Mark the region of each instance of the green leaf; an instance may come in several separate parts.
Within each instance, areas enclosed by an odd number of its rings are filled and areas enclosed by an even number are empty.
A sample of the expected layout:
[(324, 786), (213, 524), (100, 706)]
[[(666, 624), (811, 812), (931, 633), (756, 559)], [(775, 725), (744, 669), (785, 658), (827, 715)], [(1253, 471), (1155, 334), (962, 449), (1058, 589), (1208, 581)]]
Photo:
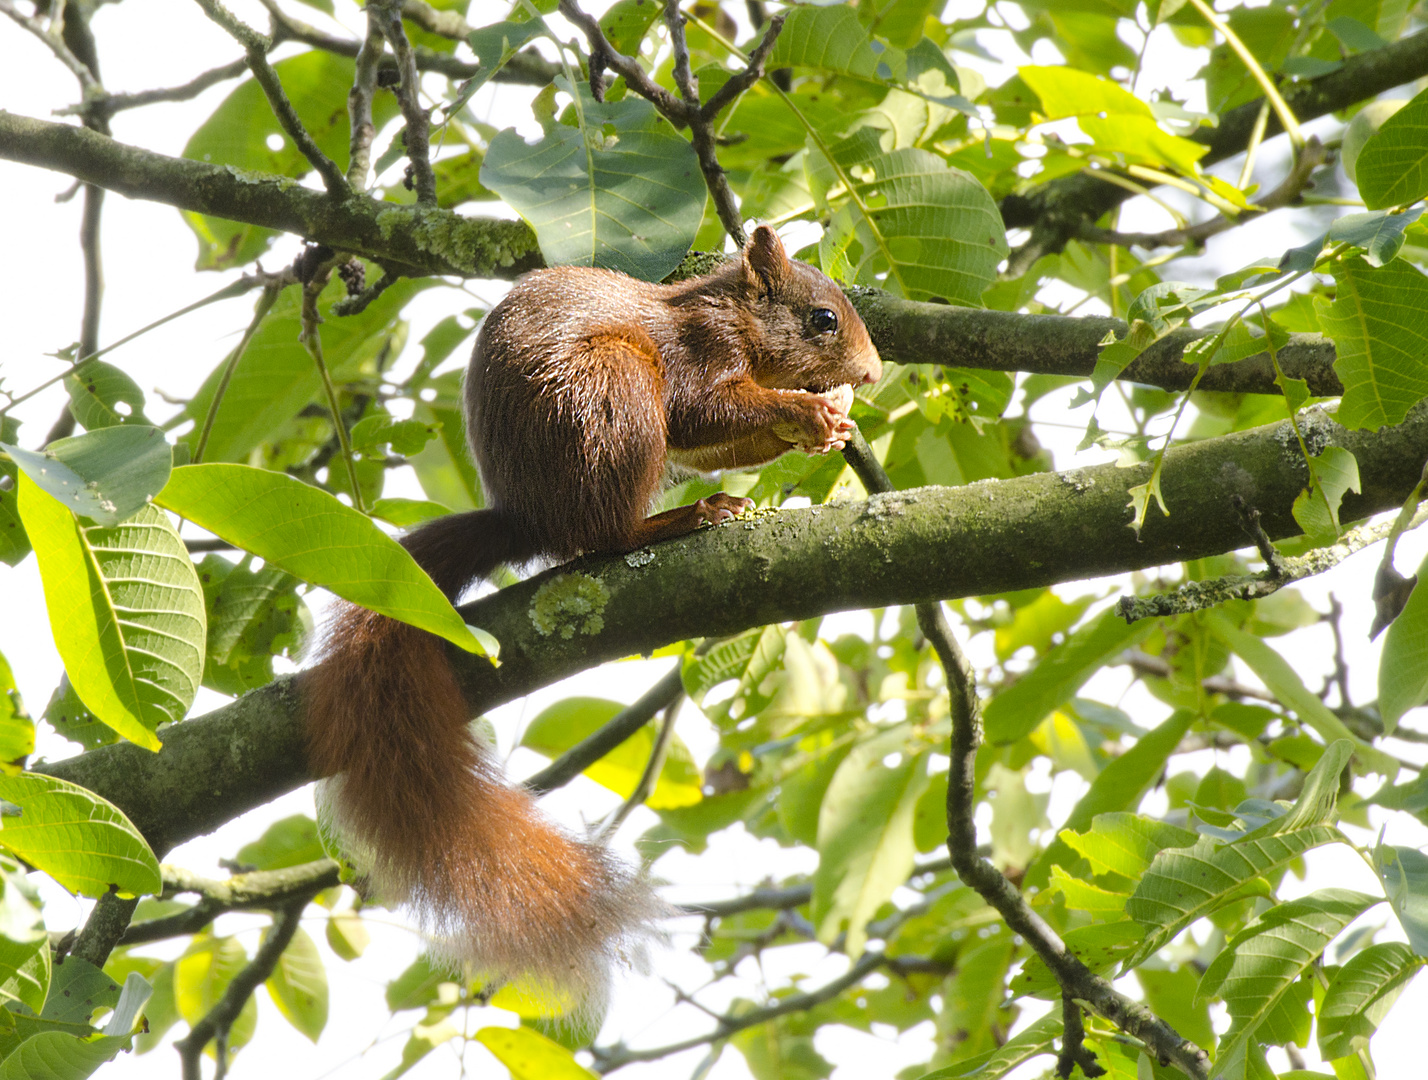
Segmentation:
[(1153, 619), (1128, 624), (1112, 610), (1107, 610), (1069, 636), (1058, 646), (1050, 650), (1035, 667), (990, 701), (984, 711), (984, 723), (988, 742), (995, 744), (1010, 743), (1024, 737), (1038, 726), (1046, 715), (1075, 695), (1082, 685), (1112, 657), (1144, 640), (1156, 629)]
[(1129, 115), (1112, 115), (1104, 118), (1084, 115), (1078, 118), (1078, 124), (1097, 149), (1117, 154), (1133, 164), (1168, 167), (1187, 175), (1198, 175), (1198, 160), (1210, 150), (1203, 144), (1167, 133), (1153, 119)]
[(325, 969), (315, 943), (305, 931), (299, 928), (265, 984), (274, 1003), (285, 1018), (301, 1033), (316, 1043), (328, 1020), (328, 986)]
[(402, 528), (409, 528), (446, 515), (452, 512), (451, 508), (437, 502), (422, 500), (399, 498), (384, 498), (378, 500), (368, 508), (371, 516)]
[(1088, 860), (1095, 874), (1116, 874), (1131, 880), (1138, 880), (1151, 865), (1157, 853), (1163, 849), (1189, 847), (1197, 841), (1196, 833), (1169, 824), (1126, 812), (1099, 814), (1093, 819), (1092, 828), (1083, 834), (1064, 829), (1061, 836), (1071, 848)]
[(1342, 447), (1328, 446), (1318, 455), (1311, 455), (1309, 459), (1312, 475), (1317, 478), (1317, 484), (1297, 495), (1292, 510), (1294, 517), (1311, 541), (1318, 545), (1332, 544), (1338, 540), (1341, 534), (1339, 511), (1342, 498), (1347, 491), (1359, 492), (1361, 488), (1357, 461), (1352, 452)]
[[(321, 400), (327, 417), (321, 378), (310, 354), (301, 342), (301, 294), (291, 288), (278, 297), (234, 369), (217, 414), (204, 453), (205, 462), (246, 461), (254, 449), (273, 440), (294, 417), (309, 404)], [(337, 317), (330, 314), (331, 305), (346, 294), (336, 274), (317, 305), (324, 320), (321, 330), (324, 358), (336, 383), (375, 374), (377, 356), (393, 337), (403, 308), (415, 294), (434, 286), (435, 282), (404, 279), (393, 284), (358, 315)], [(196, 424), (187, 437), (191, 448), (195, 447), (221, 378), (223, 363), (211, 372), (184, 411)]]
[[(1184, 737), (1195, 717), (1189, 710), (1178, 710), (1154, 730), (1139, 737), (1134, 746), (1110, 762), (1093, 780), (1090, 788), (1073, 809), (1065, 824), (1065, 829), (1079, 832), (1088, 828), (1103, 814), (1135, 808), (1164, 772), (1166, 762)], [(1040, 855), (1028, 870), (1024, 885), (1040, 885), (1047, 880), (1048, 871), (1054, 863), (1065, 861), (1072, 853), (1066, 841), (1059, 836)]]
[(671, 272), (688, 252), (703, 213), (707, 193), (693, 148), (647, 102), (631, 94), (619, 102), (596, 103), (583, 81), (573, 89), (560, 77), (555, 85), (575, 97), (576, 128), (548, 121), (541, 139), (529, 144), (511, 127), (492, 139), (480, 173), (482, 183), (497, 193), (533, 227), (546, 263), (605, 267), (656, 282)]
[(145, 396), (137, 384), (122, 370), (106, 362), (92, 361), (63, 379), (70, 398), (70, 410), (79, 424), (89, 431), (124, 424), (150, 425), (144, 414)]
[(1386, 120), (1363, 146), (1356, 161), (1356, 177), (1360, 193), (1369, 211), (1415, 202), (1428, 193), (1428, 92), (1419, 94)]
[(34, 724), (25, 709), (17, 688), (10, 666), (4, 655), (0, 653), (0, 772), (13, 774), (23, 768), (24, 761), (34, 750)]
[(255, 573), (248, 567), (248, 559), (236, 565), (219, 555), (209, 554), (196, 566), (207, 604), (208, 620), (204, 685), (223, 693), (238, 695), (273, 681), (273, 656), (298, 654), (311, 618), (297, 595), (298, 579), (274, 567), (265, 566)]
[(575, 1061), (572, 1051), (547, 1038), (529, 1027), (511, 1028), (486, 1027), (477, 1031), (474, 1038), (488, 1049), (510, 1072), (512, 1080), (595, 1080), (595, 1075)]
[[(534, 18), (521, 22), (505, 21), (476, 29), (466, 37), (480, 64), (480, 68), (472, 78), (463, 83), (457, 98), (447, 110), (448, 115), (454, 115), (475, 92), (507, 64), (511, 58), (535, 38), (548, 33), (543, 19)], [(628, 52), (617, 45), (617, 51)]]
[(0, 879), (0, 999), (20, 1002), (37, 1015), (43, 1008), (51, 978), (51, 951), (42, 916), (40, 896), (18, 864), (4, 857), (0, 862), (3, 875)]
[(1420, 956), (1428, 957), (1428, 855), (1413, 847), (1381, 845), (1374, 849), (1374, 862), (1384, 886), (1386, 895), (1414, 951)]
[(1245, 662), (1281, 704), (1294, 711), (1300, 720), (1329, 743), (1339, 739), (1349, 739), (1355, 747), (1355, 753), (1369, 769), (1391, 777), (1397, 774), (1397, 763), (1385, 754), (1355, 738), (1349, 730), (1302, 681), (1286, 660), (1260, 638), (1237, 628), (1221, 613), (1217, 611), (1205, 615), (1205, 625), (1236, 655)]
[(1428, 332), (1428, 277), (1405, 261), (1399, 258), (1379, 268), (1370, 267), (1361, 257), (1335, 263), (1336, 300), (1331, 304), (1315, 296), (1315, 307), (1324, 331), (1335, 343), (1338, 355), (1333, 366), (1346, 389), (1336, 419), (1348, 428), (1372, 428), (1401, 423), (1410, 408), (1428, 393), (1428, 371), (1422, 363), (1422, 339)]
[[(649, 29), (663, 12), (661, 6), (648, 0), (618, 0), (599, 18), (599, 24), (607, 39), (616, 51), (629, 56), (638, 55), (639, 47)], [(708, 90), (701, 95), (707, 99)]]
[(871, 41), (852, 7), (838, 4), (824, 7), (796, 6), (787, 11), (785, 23), (766, 66), (770, 70), (785, 67), (801, 67), (870, 79), (875, 77), (877, 62)]
[(1232, 938), (1203, 975), (1197, 997), (1204, 999), (1217, 995), (1225, 1001), (1232, 1022), (1216, 1055), (1216, 1072), (1231, 1076), (1242, 1073), (1250, 1042), (1297, 979), (1314, 964), (1330, 941), (1369, 907), (1380, 902), (1377, 898), (1348, 890), (1323, 889), (1302, 898), (1272, 907)]
[[(247, 952), (235, 937), (215, 937), (207, 932), (194, 936), (190, 945), (175, 963), (173, 979), (175, 1004), (181, 1018), (193, 1026), (218, 1003), (231, 981), (249, 962)], [(229, 1049), (238, 1049), (250, 1039), (255, 1027), (257, 1015), (256, 999), (250, 996), (229, 1032)]]
[(394, 453), (409, 457), (419, 453), (428, 442), (439, 434), (439, 425), (410, 419), (398, 420), (383, 411), (365, 418), (352, 428), (349, 438), (353, 451), (371, 454), (380, 451), (381, 447), (389, 445)]
[[(927, 754), (914, 752), (912, 724), (903, 723), (878, 732), (854, 747), (837, 769), (821, 804), (818, 833), (819, 866), (814, 876), (811, 915), (821, 941), (828, 942), (845, 929), (848, 955), (859, 956), (866, 940), (866, 924), (911, 873), (915, 854), (913, 819), (918, 799), (927, 785)], [(895, 766), (887, 763), (891, 755), (897, 755)]]
[[(601, 728), (626, 707), (617, 702), (587, 697), (570, 697), (549, 706), (532, 721), (522, 736), (521, 744), (553, 759)], [(625, 799), (633, 794), (654, 750), (658, 726), (651, 721), (584, 771), (585, 775)], [(702, 799), (702, 776), (685, 744), (675, 735), (671, 735), (662, 769), (646, 805), (657, 810), (693, 805)]]
[(0, 776), (0, 798), (21, 808), (19, 816), (0, 815), (0, 844), (28, 863), (49, 874), (69, 891), (92, 897), (102, 897), (113, 884), (124, 894), (137, 895), (160, 892), (161, 884), (158, 862), (142, 835), (119, 809), (88, 790), (57, 778), (28, 773), (12, 777)]
[(1054, 1010), (1030, 1025), (1023, 1031), (998, 1048), (973, 1058), (958, 1062), (922, 1075), (918, 1080), (1000, 1080), (1019, 1065), (1035, 1056), (1053, 1051), (1053, 1043), (1062, 1033), (1063, 1027), (1059, 1014)]
[[(1428, 589), (1415, 587), (1398, 617), (1389, 625), (1379, 663), (1378, 684), (1378, 699), (1385, 732), (1390, 735), (1396, 730), (1398, 721), (1407, 711), (1428, 701)], [(1419, 582), (1428, 581), (1428, 556), (1417, 571)]]
[(345, 961), (350, 961), (360, 958), (370, 941), (370, 935), (360, 915), (352, 911), (344, 911), (331, 914), (327, 920), (326, 941), (335, 954)]
[[(1004, 229), (995, 203), (985, 188), (970, 174), (949, 166), (939, 156), (917, 147), (883, 151), (876, 129), (864, 128), (829, 147), (833, 159), (853, 182), (853, 192), (832, 200), (838, 205), (820, 243), (820, 259), (826, 268), (846, 264), (848, 283), (881, 287), (906, 298), (980, 306), (981, 292), (994, 280), (997, 265), (1007, 252)], [(829, 169), (820, 151), (808, 154), (810, 169)]]
[(201, 679), (206, 623), (201, 587), (186, 550), (167, 515), (151, 505), (117, 527), (83, 526), (60, 504), (23, 476), (20, 481), (21, 509), (29, 534), (40, 542), (37, 553), (52, 631), (67, 673), (83, 703), (107, 725), (136, 744), (156, 751), (161, 744), (154, 733), (161, 723), (181, 720), (195, 697)]
[[(189, 139), (182, 156), (251, 172), (298, 178), (307, 174), (312, 166), (283, 131), (258, 83), (250, 77), (238, 85)], [(300, 120), (322, 150), (345, 171), (349, 155), (348, 89), (354, 84), (354, 60), (317, 48), (272, 64)], [(186, 211), (183, 216), (199, 240), (198, 269), (221, 269), (241, 265), (261, 256), (278, 233), (269, 229)], [(374, 124), (378, 131), (400, 111), (394, 94), (377, 93), (371, 103)]]
[(1018, 68), (1022, 79), (1040, 97), (1042, 114), (1049, 120), (1075, 116), (1122, 115), (1154, 119), (1149, 106), (1114, 82), (1067, 66), (1028, 66)]
[[(18, 510), (18, 496), (16, 488), (18, 467), (13, 461), (0, 454), (0, 561), (12, 567), (18, 565), (31, 550), (31, 545), (22, 523)], [(18, 436), (19, 424), (13, 417), (0, 417), (0, 445), (16, 442)]]
[(43, 1031), (25, 1040), (0, 1066), (0, 1080), (84, 1080), (131, 1045), (131, 1037), (103, 1036), (87, 1040), (59, 1031)]
[[(780, 627), (765, 627), (750, 631), (715, 645), (701, 657), (691, 653), (684, 663), (682, 678), (686, 692), (714, 723), (722, 727), (760, 711), (773, 697), (761, 689), (767, 678), (782, 662), (787, 637)], [(704, 700), (710, 690), (731, 679), (739, 682), (733, 695), (716, 705), (705, 707)]]
[(481, 646), (451, 605), (408, 553), (363, 515), (326, 493), (284, 474), (237, 465), (215, 463), (178, 467), (156, 502), (277, 567), (312, 584), (323, 586), (352, 602), (434, 633), (471, 652), (482, 654)]
[(1127, 970), (1151, 956), (1197, 918), (1205, 917), (1254, 886), (1255, 882), (1313, 848), (1344, 839), (1336, 828), (1321, 825), (1283, 834), (1226, 844), (1204, 836), (1191, 847), (1159, 851), (1127, 905), (1127, 914), (1147, 928), (1146, 941), (1126, 963)]
[(1425, 962), (1403, 943), (1387, 942), (1371, 945), (1351, 958), (1334, 976), (1318, 1009), (1318, 1044), (1321, 1055), (1326, 1061), (1344, 1057), (1366, 1047), (1370, 1038), (1386, 1016), (1396, 1000)]
[(137, 425), (107, 428), (50, 443), (42, 453), (4, 444), (0, 445), (33, 482), (73, 512), (104, 525), (117, 525), (145, 507), (167, 480), (172, 464), (172, 449), (159, 429)]
[(235, 860), (240, 866), (266, 871), (288, 868), (323, 859), (325, 854), (314, 818), (304, 814), (296, 814), (277, 821), (267, 827), (259, 839), (245, 845), (236, 853)]
[(85, 959), (70, 955), (54, 969), (51, 993), (41, 1014), (41, 1018), (66, 1023), (89, 1024), (98, 1008), (112, 1009), (119, 1000), (121, 988), (117, 982), (101, 969)]
[(1375, 267), (1389, 263), (1404, 245), (1406, 229), (1424, 213), (1424, 206), (1416, 206), (1405, 212), (1396, 214), (1385, 211), (1349, 214), (1335, 220), (1329, 230), (1327, 238), (1328, 243), (1347, 242), (1363, 249), (1368, 264)]
[(80, 699), (67, 675), (63, 675), (47, 705), (42, 717), (54, 727), (57, 733), (86, 749), (115, 744), (120, 738), (119, 734), (96, 717)]

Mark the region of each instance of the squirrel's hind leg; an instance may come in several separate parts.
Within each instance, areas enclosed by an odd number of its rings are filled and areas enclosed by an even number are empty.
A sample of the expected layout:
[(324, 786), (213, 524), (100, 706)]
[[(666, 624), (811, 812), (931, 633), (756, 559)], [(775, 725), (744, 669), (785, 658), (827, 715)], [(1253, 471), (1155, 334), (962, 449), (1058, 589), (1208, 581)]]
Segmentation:
[(653, 515), (640, 522), (632, 537), (629, 550), (692, 532), (705, 523), (718, 524), (731, 519), (754, 505), (754, 500), (718, 492), (691, 504)]

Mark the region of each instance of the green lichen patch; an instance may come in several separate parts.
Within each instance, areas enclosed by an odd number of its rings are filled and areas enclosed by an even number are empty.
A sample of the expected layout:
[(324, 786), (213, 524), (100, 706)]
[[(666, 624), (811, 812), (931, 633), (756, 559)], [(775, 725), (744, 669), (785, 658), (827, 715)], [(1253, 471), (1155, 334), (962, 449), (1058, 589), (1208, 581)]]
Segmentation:
[(558, 636), (567, 641), (577, 633), (592, 635), (600, 633), (604, 629), (603, 611), (610, 598), (609, 590), (597, 579), (579, 572), (561, 575), (542, 585), (533, 599), (529, 614), (537, 632), (544, 636)]

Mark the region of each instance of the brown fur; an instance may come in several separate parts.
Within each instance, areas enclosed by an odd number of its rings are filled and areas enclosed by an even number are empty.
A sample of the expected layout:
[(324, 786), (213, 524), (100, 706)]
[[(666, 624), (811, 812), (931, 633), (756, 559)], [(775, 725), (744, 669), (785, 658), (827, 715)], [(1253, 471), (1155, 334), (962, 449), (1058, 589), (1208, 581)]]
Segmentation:
[[(526, 275), (483, 321), (466, 379), (468, 436), (491, 508), (438, 519), (403, 539), (415, 559), (452, 600), (500, 564), (633, 549), (731, 516), (748, 502), (722, 495), (647, 519), (668, 461), (705, 469), (761, 464), (790, 447), (771, 430), (791, 427), (815, 450), (839, 446), (848, 422), (821, 392), (877, 379), (881, 366), (863, 324), (836, 285), (814, 269), (788, 260), (773, 230), (759, 228), (742, 256), (708, 278), (657, 286), (596, 269), (556, 268)], [(305, 675), (310, 762), (320, 776), (339, 774), (330, 789), (333, 818), (384, 899), (411, 904), (447, 954), (491, 974), (516, 976), (587, 1005), (600, 997), (612, 961), (628, 959), (662, 909), (643, 882), (598, 844), (574, 838), (549, 822), (525, 793), (507, 786), (490, 754), (468, 730), (469, 712), (438, 638), (352, 605), (343, 605), (328, 631), (319, 666)], [(836, 313), (837, 331), (822, 330), (818, 308)]]

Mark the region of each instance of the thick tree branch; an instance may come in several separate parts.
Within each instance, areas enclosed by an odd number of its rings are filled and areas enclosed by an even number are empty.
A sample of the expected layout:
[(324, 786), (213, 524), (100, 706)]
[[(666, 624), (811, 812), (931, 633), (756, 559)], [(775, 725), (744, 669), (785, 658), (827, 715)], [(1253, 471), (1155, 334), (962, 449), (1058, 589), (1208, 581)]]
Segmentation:
[(123, 195), (285, 231), (331, 247), (410, 269), (414, 273), (512, 277), (541, 265), (533, 234), (523, 222), (470, 219), (439, 208), (401, 207), (354, 193), (340, 199), (304, 187), (290, 179), (163, 155), (129, 146), (80, 128), (0, 112), (0, 157), (63, 172)]
[[(1010, 272), (1015, 275), (1025, 270), (1043, 254), (1059, 252), (1082, 228), (1131, 197), (1132, 193), (1103, 180), (1091, 170), (1057, 179), (1027, 193), (1004, 197), (1000, 206), (1006, 227), (1031, 227), (1033, 236), (1012, 255)], [(1292, 112), (1301, 123), (1337, 111), (1428, 74), (1428, 31), (1423, 31), (1378, 49), (1347, 58), (1338, 70), (1318, 78), (1290, 84), (1281, 91)], [(1217, 127), (1200, 129), (1189, 137), (1210, 147), (1200, 164), (1207, 166), (1246, 150), (1264, 101), (1260, 98), (1224, 113)], [(1283, 131), (1271, 109), (1265, 138)]]
[[(511, 278), (542, 264), (533, 233), (525, 223), (468, 218), (436, 208), (400, 207), (359, 196), (336, 200), (285, 179), (167, 156), (119, 143), (79, 128), (0, 112), (0, 157), (60, 171), (125, 195), (285, 231), (415, 273)], [(1126, 323), (1107, 317), (1034, 316), (905, 300), (877, 290), (848, 290), (885, 360), (1009, 371), (1084, 376), (1092, 372), (1106, 333), (1125, 334)], [(1187, 389), (1198, 368), (1180, 360), (1186, 346), (1210, 332), (1183, 327), (1155, 344), (1121, 374), (1122, 379), (1174, 389)], [(1285, 376), (1304, 379), (1315, 396), (1338, 396), (1344, 390), (1333, 370), (1334, 346), (1319, 334), (1294, 334), (1277, 352)], [(1209, 369), (1199, 386), (1202, 390), (1279, 393), (1268, 353)]]
[[(475, 715), (602, 662), (651, 651), (671, 642), (738, 632), (748, 627), (827, 613), (1008, 591), (1168, 564), (1242, 548), (1247, 543), (1229, 497), (1238, 492), (1261, 510), (1263, 528), (1274, 538), (1299, 534), (1290, 509), (1307, 479), (1298, 444), (1288, 422), (1169, 450), (1161, 484), (1173, 518), (1152, 514), (1139, 538), (1129, 529), (1128, 489), (1148, 478), (1149, 465), (1120, 469), (1110, 465), (951, 488), (925, 488), (806, 509), (764, 512), (626, 556), (585, 558), (499, 591), (462, 608), (465, 620), (494, 634), (502, 642), (501, 668), (452, 649), (452, 661)], [(87, 787), (119, 805), (160, 853), (306, 782), (300, 699), (294, 679), (285, 678), (164, 733), (165, 750), (158, 754), (119, 744), (39, 768)], [(1364, 491), (1346, 496), (1341, 512), (1348, 521), (1398, 507), (1418, 482), (1428, 451), (1428, 409), (1419, 409), (1397, 428), (1352, 433), (1313, 413), (1300, 423), (1313, 449), (1339, 444), (1356, 455)], [(561, 635), (561, 581), (582, 574), (596, 596), (604, 596), (603, 625), (592, 634), (587, 610), (569, 639)]]

